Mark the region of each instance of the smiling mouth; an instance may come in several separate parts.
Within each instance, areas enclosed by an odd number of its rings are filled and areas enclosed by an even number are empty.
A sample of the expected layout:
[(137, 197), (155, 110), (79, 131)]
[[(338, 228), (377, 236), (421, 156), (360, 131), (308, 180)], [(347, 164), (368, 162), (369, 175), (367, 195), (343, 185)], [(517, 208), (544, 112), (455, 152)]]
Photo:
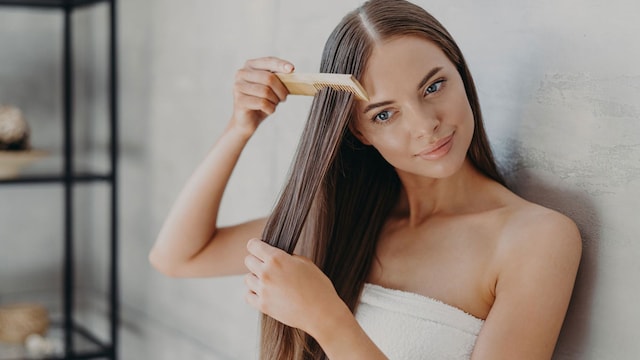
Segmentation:
[(452, 145), (453, 133), (446, 137), (442, 138), (437, 141), (431, 146), (425, 149), (414, 155), (414, 156), (421, 157), (427, 159), (435, 159), (440, 157), (446, 154), (450, 149)]

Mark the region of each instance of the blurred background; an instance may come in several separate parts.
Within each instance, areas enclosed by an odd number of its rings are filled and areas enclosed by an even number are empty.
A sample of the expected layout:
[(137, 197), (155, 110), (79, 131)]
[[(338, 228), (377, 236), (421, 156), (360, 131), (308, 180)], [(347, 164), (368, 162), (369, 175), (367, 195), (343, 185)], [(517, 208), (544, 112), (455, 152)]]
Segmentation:
[[(414, 0), (445, 24), (463, 50), (475, 79), (490, 140), (510, 186), (523, 197), (570, 215), (579, 225), (584, 241), (584, 253), (572, 303), (553, 359), (637, 359), (640, 354), (640, 286), (640, 241), (640, 82), (639, 3), (631, 0), (477, 1)], [(249, 0), (227, 1), (193, 0), (122, 0), (118, 2), (120, 167), (118, 212), (121, 294), (120, 359), (251, 359), (257, 355), (258, 314), (245, 304), (242, 278), (208, 279), (169, 279), (150, 268), (147, 255), (164, 218), (182, 185), (225, 127), (232, 111), (232, 88), (235, 71), (248, 59), (272, 54), (292, 61), (299, 72), (317, 71), (324, 41), (344, 14), (362, 3), (358, 0)], [(24, 171), (35, 174), (61, 168), (62, 18), (57, 10), (0, 7), (0, 102), (21, 108), (31, 127), (32, 147), (50, 154)], [(37, 298), (55, 313), (60, 307), (63, 212), (62, 186), (47, 184), (0, 186), (0, 304)], [(243, 154), (223, 200), (220, 223), (230, 224), (268, 214), (282, 186), (310, 105), (310, 98), (291, 97), (260, 127)], [(107, 6), (97, 3), (74, 13), (75, 143), (80, 168), (102, 169), (109, 165), (104, 149), (107, 145)], [(108, 271), (108, 199), (106, 185), (78, 185), (76, 192), (75, 248), (77, 316), (103, 337), (109, 333), (105, 324)]]

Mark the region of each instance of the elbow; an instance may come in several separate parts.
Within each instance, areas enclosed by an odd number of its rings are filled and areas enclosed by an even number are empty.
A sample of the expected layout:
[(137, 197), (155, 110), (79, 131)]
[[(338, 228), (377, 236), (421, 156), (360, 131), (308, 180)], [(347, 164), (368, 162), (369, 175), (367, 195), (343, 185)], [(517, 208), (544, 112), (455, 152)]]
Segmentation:
[(148, 260), (152, 267), (157, 271), (165, 276), (175, 278), (179, 277), (178, 273), (176, 269), (176, 266), (172, 266), (167, 259), (163, 258), (157, 251), (152, 250), (148, 256)]

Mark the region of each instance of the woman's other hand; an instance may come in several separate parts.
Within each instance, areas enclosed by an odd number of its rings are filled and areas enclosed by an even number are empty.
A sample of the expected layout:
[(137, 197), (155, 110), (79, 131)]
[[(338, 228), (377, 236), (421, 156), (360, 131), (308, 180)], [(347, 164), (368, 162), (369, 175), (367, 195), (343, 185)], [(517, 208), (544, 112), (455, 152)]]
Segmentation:
[(246, 299), (250, 305), (267, 315), (289, 326), (301, 329), (317, 339), (346, 317), (352, 317), (350, 310), (337, 294), (333, 285), (329, 278), (309, 259), (298, 255), (291, 255), (258, 239), (251, 239), (246, 246), (250, 254), (245, 258), (245, 264), (250, 271), (245, 278), (245, 282), (249, 289)]
[(286, 99), (288, 92), (284, 85), (274, 73), (288, 73), (294, 70), (293, 63), (274, 57), (264, 57), (246, 61), (245, 66), (236, 72), (234, 88), (234, 107), (231, 125), (246, 134), (251, 135), (265, 118), (273, 113), (280, 102)]

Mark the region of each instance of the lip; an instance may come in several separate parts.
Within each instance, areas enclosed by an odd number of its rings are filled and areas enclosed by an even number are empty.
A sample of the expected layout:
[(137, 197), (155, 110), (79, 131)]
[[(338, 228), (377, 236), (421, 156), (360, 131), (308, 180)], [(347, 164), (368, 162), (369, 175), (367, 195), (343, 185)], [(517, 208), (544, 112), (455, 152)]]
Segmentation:
[(452, 138), (453, 140), (453, 133), (446, 137), (442, 138), (437, 141), (432, 145), (424, 149), (415, 155), (416, 156), (426, 160), (435, 160), (440, 158), (447, 154), (450, 150), (453, 144)]

